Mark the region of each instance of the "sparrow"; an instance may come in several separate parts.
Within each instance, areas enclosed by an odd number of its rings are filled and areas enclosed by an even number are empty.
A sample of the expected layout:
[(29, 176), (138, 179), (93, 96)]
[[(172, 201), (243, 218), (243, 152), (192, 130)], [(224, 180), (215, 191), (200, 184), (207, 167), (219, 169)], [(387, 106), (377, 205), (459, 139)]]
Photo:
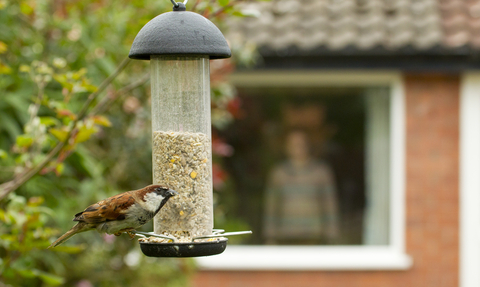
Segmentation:
[(117, 236), (125, 232), (133, 238), (135, 229), (141, 227), (153, 218), (167, 202), (173, 196), (178, 195), (177, 191), (172, 190), (165, 186), (159, 185), (150, 185), (138, 190), (128, 191), (108, 198), (89, 206), (83, 211), (76, 214), (73, 220), (79, 222), (47, 248), (57, 247), (75, 234), (95, 229), (99, 232), (104, 232), (108, 234), (113, 234)]

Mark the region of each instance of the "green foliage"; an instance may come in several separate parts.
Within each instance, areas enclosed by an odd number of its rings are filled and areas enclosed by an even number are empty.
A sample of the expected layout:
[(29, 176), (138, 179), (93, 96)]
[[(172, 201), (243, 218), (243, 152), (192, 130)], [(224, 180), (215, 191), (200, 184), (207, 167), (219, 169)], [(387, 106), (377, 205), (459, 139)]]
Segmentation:
[(53, 211), (42, 205), (44, 199), (41, 197), (32, 197), (27, 201), (25, 197), (19, 196), (11, 193), (4, 209), (0, 209), (0, 259), (0, 277), (5, 283), (10, 284), (21, 281), (30, 286), (36, 282), (42, 282), (52, 286), (56, 286), (65, 282), (62, 277), (38, 269), (32, 263), (42, 257), (42, 250), (49, 246), (51, 237), (57, 231), (45, 225), (49, 217), (53, 215)]
[[(132, 61), (124, 72), (119, 73), (110, 84), (102, 87), (102, 82), (113, 73), (126, 56), (136, 34), (144, 24), (162, 12), (171, 10), (171, 1), (143, 0), (133, 1), (61, 0), (34, 0), (0, 1), (0, 21), (6, 29), (0, 29), (0, 184), (0, 213), (0, 285), (23, 286), (91, 286), (159, 286), (187, 286), (189, 277), (196, 270), (191, 259), (173, 260), (147, 258), (141, 254), (137, 243), (126, 236), (116, 237), (105, 236), (92, 232), (77, 235), (63, 245), (52, 250), (44, 250), (50, 243), (73, 225), (71, 221), (73, 215), (92, 203), (122, 191), (134, 189), (150, 184), (152, 179), (150, 142), (151, 138), (149, 108), (148, 67), (145, 61)], [(235, 117), (228, 105), (235, 99), (235, 90), (226, 81), (225, 75), (233, 71), (235, 64), (251, 64), (255, 58), (254, 46), (243, 43), (231, 43), (233, 53), (239, 56), (234, 61), (224, 60), (212, 67), (212, 118), (217, 128), (225, 128)], [(246, 16), (237, 6), (238, 0), (223, 1), (190, 1), (187, 8), (202, 14), (221, 26), (226, 17), (231, 15)], [(12, 181), (27, 176), (26, 182), (2, 201), (1, 193)], [(244, 223), (236, 221), (229, 222), (220, 212), (219, 223), (233, 230), (246, 229)], [(104, 93), (98, 99), (95, 94), (104, 88)], [(38, 171), (29, 176), (30, 172), (39, 167)], [(144, 230), (153, 230), (149, 224)]]

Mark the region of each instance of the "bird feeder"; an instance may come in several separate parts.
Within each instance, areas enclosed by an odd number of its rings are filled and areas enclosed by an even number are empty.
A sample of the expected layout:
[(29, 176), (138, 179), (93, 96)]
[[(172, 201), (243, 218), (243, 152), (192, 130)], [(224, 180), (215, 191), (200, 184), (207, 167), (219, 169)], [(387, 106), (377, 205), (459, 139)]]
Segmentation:
[(224, 236), (249, 233), (245, 232), (224, 233), (223, 230), (213, 229), (211, 114), (210, 109), (210, 79), (209, 60), (227, 58), (232, 55), (228, 45), (219, 29), (209, 20), (198, 14), (186, 11), (185, 3), (177, 3), (172, 0), (173, 11), (159, 15), (146, 24), (138, 33), (132, 45), (129, 55), (130, 59), (150, 60), (151, 74), (152, 132), (152, 146), (153, 180), (154, 184), (164, 184), (180, 193), (170, 201), (154, 218), (154, 233), (136, 233), (148, 237), (140, 239), (141, 249), (147, 256), (166, 257), (187, 257), (213, 255), (225, 251), (227, 240)]

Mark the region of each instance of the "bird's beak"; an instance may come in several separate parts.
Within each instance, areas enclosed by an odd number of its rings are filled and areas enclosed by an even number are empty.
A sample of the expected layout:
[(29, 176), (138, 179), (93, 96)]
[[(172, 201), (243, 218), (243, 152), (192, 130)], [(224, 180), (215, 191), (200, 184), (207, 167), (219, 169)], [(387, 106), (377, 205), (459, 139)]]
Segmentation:
[(179, 193), (177, 191), (170, 189), (169, 188), (167, 192), (172, 196), (178, 195)]

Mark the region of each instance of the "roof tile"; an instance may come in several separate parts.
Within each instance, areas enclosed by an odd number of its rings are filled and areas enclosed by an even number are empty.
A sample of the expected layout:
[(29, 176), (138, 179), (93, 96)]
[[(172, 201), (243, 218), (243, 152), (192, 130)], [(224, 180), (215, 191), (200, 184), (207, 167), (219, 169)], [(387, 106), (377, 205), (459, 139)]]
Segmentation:
[(244, 8), (255, 8), (261, 12), (261, 16), (257, 18), (239, 20), (230, 22), (231, 34), (255, 42), (258, 46), (270, 48), (273, 52), (296, 47), (300, 53), (306, 53), (323, 48), (333, 51), (341, 50), (352, 46), (359, 50), (365, 50), (382, 47), (388, 50), (397, 50), (409, 46), (419, 50), (425, 50), (438, 46), (448, 49), (469, 46), (476, 49), (480, 48), (480, 0), (273, 0), (269, 2), (246, 3)]

